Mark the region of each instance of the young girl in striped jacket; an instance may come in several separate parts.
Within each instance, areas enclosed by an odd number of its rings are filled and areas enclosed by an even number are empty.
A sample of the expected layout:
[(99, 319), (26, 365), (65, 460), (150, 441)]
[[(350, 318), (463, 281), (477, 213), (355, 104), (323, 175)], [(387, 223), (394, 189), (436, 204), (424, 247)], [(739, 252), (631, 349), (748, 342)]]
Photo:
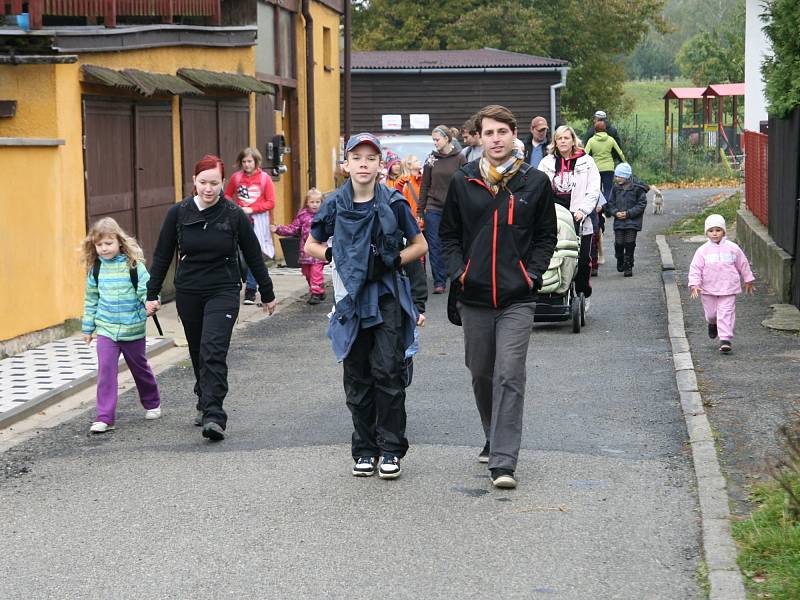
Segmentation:
[(87, 276), (82, 329), (83, 338), (87, 344), (91, 343), (92, 334), (96, 334), (98, 367), (97, 384), (97, 416), (90, 428), (91, 433), (104, 433), (114, 428), (117, 399), (119, 357), (121, 352), (136, 383), (147, 421), (161, 417), (160, 392), (146, 356), (145, 326), (148, 314), (144, 304), (149, 276), (144, 264), (143, 253), (135, 239), (126, 234), (113, 218), (103, 218), (93, 224), (81, 247), (83, 265), (88, 272)]

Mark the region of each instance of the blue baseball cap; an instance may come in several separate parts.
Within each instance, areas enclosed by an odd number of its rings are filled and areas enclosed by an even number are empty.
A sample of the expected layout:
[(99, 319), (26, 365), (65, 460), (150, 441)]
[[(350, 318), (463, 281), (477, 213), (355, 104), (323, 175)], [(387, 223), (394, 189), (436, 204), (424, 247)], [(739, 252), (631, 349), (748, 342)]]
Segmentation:
[(377, 137), (370, 133), (366, 132), (362, 132), (354, 135), (349, 138), (345, 147), (345, 153), (351, 152), (358, 145), (366, 143), (372, 145), (377, 150), (378, 154), (382, 154), (382, 149), (381, 144)]

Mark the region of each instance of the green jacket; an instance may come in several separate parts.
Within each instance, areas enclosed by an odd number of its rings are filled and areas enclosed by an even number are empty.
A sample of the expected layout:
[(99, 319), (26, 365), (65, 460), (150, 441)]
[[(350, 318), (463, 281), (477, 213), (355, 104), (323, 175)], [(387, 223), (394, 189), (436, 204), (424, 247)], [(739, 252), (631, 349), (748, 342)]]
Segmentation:
[(612, 155), (612, 151), (616, 151), (623, 162), (626, 162), (625, 156), (616, 141), (606, 132), (596, 132), (588, 141), (584, 149), (595, 161), (600, 172), (614, 171), (615, 165), (614, 159)]
[(121, 254), (110, 260), (102, 259), (98, 280), (96, 282), (91, 269), (87, 276), (83, 318), (82, 323), (82, 333), (87, 334), (95, 333), (116, 341), (134, 341), (145, 337), (146, 313), (144, 305), (149, 277), (147, 270), (141, 262), (137, 263), (138, 281), (138, 289), (134, 291), (126, 258)]

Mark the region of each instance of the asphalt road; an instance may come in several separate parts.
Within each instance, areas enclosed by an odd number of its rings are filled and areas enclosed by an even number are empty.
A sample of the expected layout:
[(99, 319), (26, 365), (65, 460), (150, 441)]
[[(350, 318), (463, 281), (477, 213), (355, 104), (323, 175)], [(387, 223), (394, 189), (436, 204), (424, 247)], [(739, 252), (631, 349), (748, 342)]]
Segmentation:
[[(678, 214), (714, 192), (667, 192), (667, 216), (646, 218), (633, 279), (623, 279), (608, 262), (596, 280), (588, 326), (576, 336), (567, 324), (535, 325), (529, 354), (525, 424), (516, 491), (495, 491), (476, 457), (484, 442), (463, 358), (462, 331), (446, 322), (443, 296), (433, 296), (407, 402), (410, 448), (399, 480), (357, 479), (350, 476), (350, 419), (343, 398), (340, 366), (335, 363), (324, 333), (326, 306), (294, 305), (238, 334), (230, 351), (229, 438), (212, 446), (193, 425), (192, 374), (186, 363), (161, 375), (164, 419), (145, 422), (134, 392), (122, 395), (116, 431), (101, 437), (87, 434), (93, 410), (0, 454), (1, 598), (289, 598), (406, 599), (442, 598), (681, 599), (702, 597), (695, 578), (700, 559), (698, 509), (666, 331), (666, 315), (654, 234)], [(612, 255), (611, 233), (606, 236), (607, 255)]]

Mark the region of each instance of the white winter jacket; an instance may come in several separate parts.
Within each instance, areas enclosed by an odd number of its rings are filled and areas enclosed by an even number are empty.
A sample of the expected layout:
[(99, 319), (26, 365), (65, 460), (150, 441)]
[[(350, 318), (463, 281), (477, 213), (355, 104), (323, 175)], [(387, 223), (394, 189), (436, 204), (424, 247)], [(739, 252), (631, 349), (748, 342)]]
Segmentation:
[[(601, 197), (601, 181), (599, 171), (593, 158), (586, 154), (584, 154), (577, 159), (574, 169), (574, 187), (571, 193), (570, 211), (574, 213), (580, 211), (588, 217), (596, 208)], [(538, 168), (548, 176), (552, 184), (556, 171), (556, 156), (549, 154), (540, 161)], [(590, 218), (586, 218), (583, 223), (581, 235), (588, 235), (593, 233), (593, 226)]]

